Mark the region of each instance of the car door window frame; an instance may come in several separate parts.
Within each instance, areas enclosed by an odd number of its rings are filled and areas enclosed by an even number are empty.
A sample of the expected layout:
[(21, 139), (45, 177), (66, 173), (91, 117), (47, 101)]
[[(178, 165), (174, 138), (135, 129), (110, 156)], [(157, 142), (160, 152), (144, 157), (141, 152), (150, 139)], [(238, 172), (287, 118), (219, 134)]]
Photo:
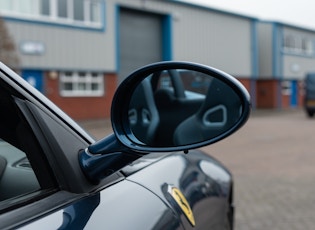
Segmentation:
[[(24, 152), (27, 159), (24, 163), (30, 164), (39, 185), (39, 189), (35, 191), (31, 190), (27, 192), (19, 194), (12, 194), (11, 198), (9, 193), (0, 203), (0, 214), (7, 212), (28, 204), (45, 196), (47, 196), (54, 192), (58, 191), (58, 187), (43, 151), (38, 142), (29, 123), (18, 105), (20, 101), (24, 100), (22, 96), (20, 95), (6, 83), (0, 80), (1, 100), (0, 104), (3, 110), (3, 117), (7, 118), (2, 121), (5, 125), (2, 130), (2, 134), (6, 142), (11, 145), (8, 150), (12, 149), (14, 151), (15, 148), (22, 152)], [(17, 167), (20, 161), (23, 157), (15, 163), (17, 164), (11, 164), (10, 167)], [(20, 170), (26, 170), (25, 168)]]

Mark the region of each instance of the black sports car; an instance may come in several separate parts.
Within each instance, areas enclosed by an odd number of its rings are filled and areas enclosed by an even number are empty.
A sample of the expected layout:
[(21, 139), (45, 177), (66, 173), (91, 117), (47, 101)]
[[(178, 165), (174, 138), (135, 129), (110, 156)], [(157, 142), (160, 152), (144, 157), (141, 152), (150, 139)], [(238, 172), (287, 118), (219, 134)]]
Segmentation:
[(216, 69), (195, 63), (181, 62), (161, 62), (146, 66), (134, 72), (122, 82), (117, 90), (112, 103), (111, 118), (114, 133), (97, 142), (84, 130), (44, 96), (6, 66), (0, 62), (0, 223), (0, 229), (178, 229), (233, 229), (233, 183), (231, 174), (223, 165), (208, 155), (195, 149), (218, 141), (228, 136), (242, 126), (250, 115), (250, 99), (246, 89), (233, 77)]

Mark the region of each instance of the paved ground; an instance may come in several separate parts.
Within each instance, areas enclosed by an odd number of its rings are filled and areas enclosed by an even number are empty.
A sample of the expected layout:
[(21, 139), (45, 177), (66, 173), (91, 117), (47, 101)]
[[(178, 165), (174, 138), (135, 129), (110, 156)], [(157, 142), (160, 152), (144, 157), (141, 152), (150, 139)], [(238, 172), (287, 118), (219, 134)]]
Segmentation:
[[(315, 133), (315, 119), (306, 118), (304, 112), (300, 110), (286, 111), (255, 111), (245, 126), (231, 137), (204, 148), (204, 150), (224, 163), (233, 173), (235, 182), (235, 197), (236, 211), (235, 230), (241, 230), (296, 230), (311, 230), (315, 229)], [(81, 122), (81, 124), (98, 138), (110, 132), (109, 128), (100, 129), (100, 127), (110, 126), (108, 121)]]

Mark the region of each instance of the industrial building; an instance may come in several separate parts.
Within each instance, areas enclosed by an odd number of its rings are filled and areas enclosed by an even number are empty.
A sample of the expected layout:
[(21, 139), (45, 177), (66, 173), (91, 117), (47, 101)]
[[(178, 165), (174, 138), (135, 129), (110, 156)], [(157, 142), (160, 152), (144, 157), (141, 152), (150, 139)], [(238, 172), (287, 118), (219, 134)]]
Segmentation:
[(170, 60), (197, 62), (215, 67), (229, 73), (239, 79), (249, 91), (253, 99), (253, 108), (278, 108), (302, 105), (302, 80), (306, 72), (311, 71), (315, 59), (313, 43), (315, 36), (315, 31), (308, 30), (274, 22), (261, 22), (255, 18), (173, 0), (23, 0), (1, 0), (0, 5), (0, 13), (16, 46), (20, 62), (18, 70), (24, 78), (75, 119), (95, 119), (109, 117), (111, 101), (115, 90), (120, 82), (132, 71), (144, 65), (154, 62)]
[(256, 103), (258, 108), (277, 108), (300, 107), (303, 105), (304, 85), (304, 80), (306, 73), (315, 71), (315, 52), (314, 47), (315, 35), (315, 31), (308, 29), (277, 22), (260, 22), (257, 27), (259, 49), (258, 53), (259, 67), (259, 75), (256, 86), (256, 94), (257, 98)]

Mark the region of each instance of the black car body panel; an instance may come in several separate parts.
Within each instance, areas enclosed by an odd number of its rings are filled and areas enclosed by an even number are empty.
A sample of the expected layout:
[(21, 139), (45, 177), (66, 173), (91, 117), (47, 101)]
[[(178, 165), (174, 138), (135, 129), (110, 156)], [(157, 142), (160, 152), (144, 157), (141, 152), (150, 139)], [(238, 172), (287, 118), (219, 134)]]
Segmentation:
[[(127, 179), (139, 184), (145, 187), (161, 198), (164, 203), (171, 207), (180, 218), (185, 228), (188, 229), (192, 227), (183, 212), (174, 203), (168, 192), (169, 187), (172, 186), (179, 188), (187, 200), (190, 205), (195, 217), (196, 226), (201, 228), (218, 229), (223, 226), (229, 213), (233, 208), (233, 204), (229, 203), (231, 194), (232, 184), (232, 179), (231, 175), (219, 162), (199, 151), (194, 151), (185, 155), (181, 153), (169, 155), (155, 163), (128, 177)], [(151, 177), (155, 177), (153, 182)]]
[[(229, 172), (216, 160), (198, 151), (195, 151), (190, 154), (184, 155), (180, 153), (176, 154), (167, 154), (161, 158), (157, 155), (149, 157), (151, 162), (141, 170), (137, 169), (122, 181), (118, 183), (108, 187), (100, 192), (81, 199), (46, 217), (41, 218), (23, 229), (40, 229), (45, 228), (47, 222), (46, 218), (53, 219), (53, 229), (102, 229), (129, 229), (131, 225), (136, 229), (194, 229), (183, 213), (172, 200), (167, 191), (168, 186), (174, 186), (180, 188), (192, 208), (195, 217), (196, 225), (200, 229), (220, 229), (229, 220), (225, 219), (233, 204), (228, 203), (232, 184), (232, 178)], [(128, 169), (123, 169), (122, 171), (132, 171), (132, 165), (128, 165)], [(121, 221), (112, 221), (116, 216), (121, 216)], [(141, 223), (138, 219), (142, 219)]]
[(308, 73), (305, 78), (304, 85), (305, 83), (305, 87), (304, 104), (304, 108), (306, 112), (309, 117), (313, 117), (315, 113), (315, 73)]
[[(113, 186), (109, 187), (96, 194), (83, 198), (60, 210), (55, 211), (54, 213), (38, 220), (27, 226), (20, 228), (23, 229), (42, 229), (47, 227), (47, 221), (51, 221), (50, 229), (128, 229), (132, 228), (139, 229), (166, 229), (163, 227), (168, 226), (172, 229), (176, 229), (180, 226), (180, 222), (169, 207), (168, 207), (157, 197), (152, 193), (143, 187), (135, 183), (125, 180)], [(117, 203), (117, 198), (120, 202)], [(162, 224), (163, 221), (166, 225)]]

